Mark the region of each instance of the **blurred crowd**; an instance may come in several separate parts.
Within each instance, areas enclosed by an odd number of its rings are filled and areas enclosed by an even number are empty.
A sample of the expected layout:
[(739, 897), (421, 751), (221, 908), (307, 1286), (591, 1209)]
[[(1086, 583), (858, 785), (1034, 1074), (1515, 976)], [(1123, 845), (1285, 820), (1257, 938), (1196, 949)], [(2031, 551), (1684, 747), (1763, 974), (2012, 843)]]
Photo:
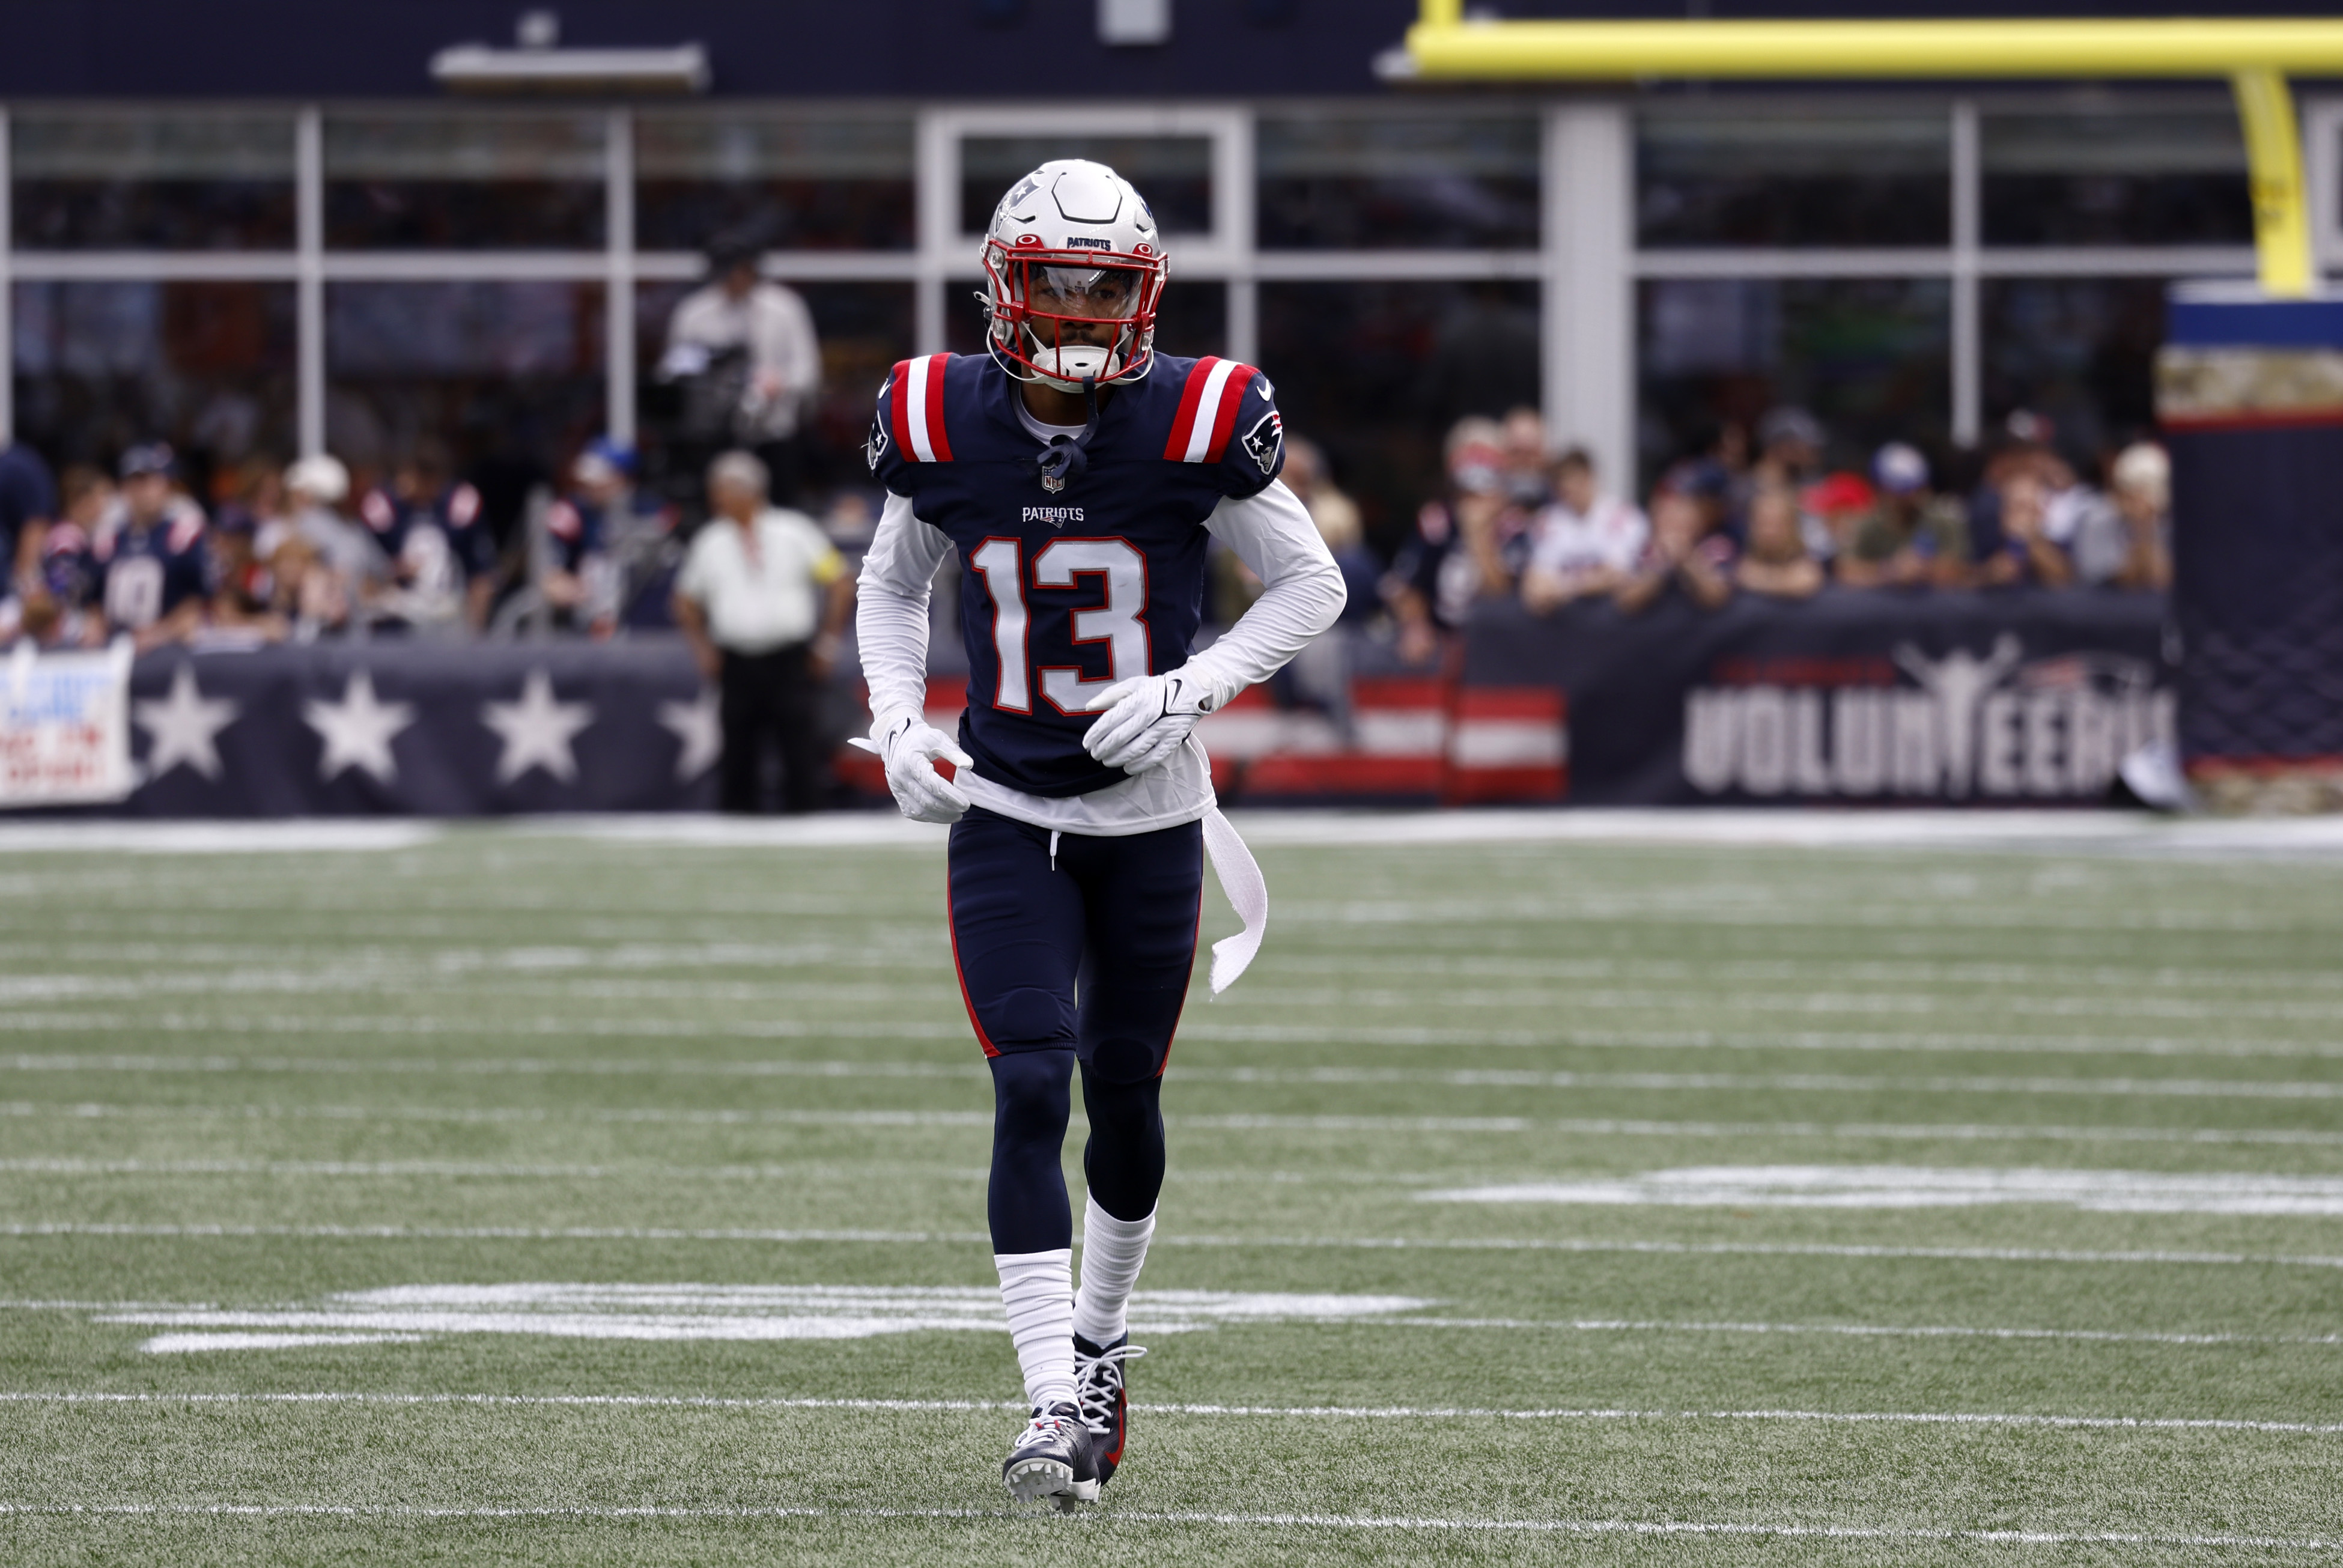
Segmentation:
[(2103, 485), (2088, 482), (2053, 444), (2045, 420), (2015, 414), (1965, 487), (1941, 483), (1923, 452), (1901, 441), (1880, 446), (1863, 470), (1825, 468), (1825, 431), (1808, 412), (1794, 407), (1773, 410), (1751, 431), (1727, 425), (1704, 450), (1668, 467), (1641, 506), (1609, 487), (1584, 449), (1550, 455), (1544, 426), (1535, 410), (1458, 420), (1445, 438), (1445, 490), (1422, 507), (1412, 534), (1379, 585), (1403, 657), (1419, 663), (1484, 599), (1515, 598), (1540, 615), (1577, 600), (1605, 599), (1630, 615), (1674, 596), (1713, 611), (1739, 595), (1799, 601), (1826, 591), (1914, 593), (2027, 586), (2061, 590), (2161, 591), (2169, 585), (2169, 462), (2160, 447), (2141, 441), (2107, 460)]
[(93, 647), (127, 634), (142, 650), (164, 645), (230, 646), (377, 636), (445, 637), (535, 629), (609, 637), (631, 602), (645, 598), (665, 624), (665, 597), (642, 590), (671, 575), (679, 554), (675, 510), (637, 492), (633, 452), (601, 439), (576, 453), (558, 486), (533, 489), (514, 517), (493, 518), (478, 487), (455, 474), (444, 448), (426, 439), (378, 477), (360, 484), (340, 459), (321, 454), (283, 467), (258, 460), (217, 474), (210, 498), (192, 494), (171, 447), (158, 440), (127, 449), (111, 472), (77, 465), (55, 477), (36, 452), (18, 443), (0, 452), (0, 546), (11, 568), (7, 593), (0, 598), (0, 641), (29, 638), (44, 648)]

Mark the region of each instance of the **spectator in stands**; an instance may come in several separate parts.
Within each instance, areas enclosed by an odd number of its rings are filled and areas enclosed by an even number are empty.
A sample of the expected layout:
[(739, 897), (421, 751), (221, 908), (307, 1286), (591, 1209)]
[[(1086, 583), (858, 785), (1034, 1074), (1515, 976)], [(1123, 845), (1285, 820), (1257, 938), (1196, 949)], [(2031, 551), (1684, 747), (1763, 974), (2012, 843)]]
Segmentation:
[(761, 809), (761, 776), (769, 739), (778, 744), (784, 766), (784, 809), (796, 813), (819, 808), (827, 784), (820, 699), (832, 671), (853, 599), (853, 584), (842, 558), (807, 516), (770, 505), (769, 471), (754, 454), (738, 450), (721, 455), (709, 469), (710, 519), (694, 538), (676, 584), (675, 614), (704, 677), (719, 686), (723, 743), (719, 783), (722, 809), (749, 813)]
[(1445, 498), (1425, 503), (1419, 512), (1414, 532), (1383, 580), (1383, 595), (1398, 625), (1398, 653), (1407, 663), (1424, 664), (1438, 657), (1443, 635), (1461, 627), (1475, 600), (1511, 597), (1526, 552), (1528, 514), (1509, 506), (1504, 489), (1503, 427), (1486, 417), (1466, 417), (1451, 428), (1445, 446), (1449, 488)]
[(1634, 566), (1613, 591), (1613, 599), (1623, 614), (1639, 614), (1673, 589), (1680, 592), (1703, 609), (1718, 609), (1730, 600), (1735, 548), (1729, 537), (1713, 526), (1702, 498), (1683, 490), (1663, 489), (1654, 496), (1649, 538)]
[(287, 619), (277, 611), (278, 588), (272, 563), (256, 549), (258, 522), (246, 506), (225, 506), (210, 534), (210, 564), (215, 583), (207, 605), (207, 628), (200, 634), (206, 645), (247, 647), (285, 640), (291, 631)]
[(1785, 486), (1765, 485), (1753, 498), (1749, 512), (1747, 546), (1735, 568), (1734, 584), (1743, 591), (1775, 598), (1802, 599), (1813, 597), (1824, 585), (1824, 569), (1808, 551), (1800, 526), (1800, 512), (1795, 497)]
[(1535, 408), (1521, 407), (1510, 410), (1502, 424), (1506, 498), (1510, 504), (1533, 514), (1554, 499), (1552, 467), (1543, 417)]
[(1809, 554), (1827, 569), (1835, 567), (1851, 548), (1876, 509), (1877, 497), (1872, 487), (1860, 474), (1837, 471), (1805, 487), (1800, 497), (1802, 530)]
[(44, 648), (92, 647), (103, 641), (104, 626), (97, 609), (96, 570), (89, 544), (116, 500), (115, 488), (101, 470), (79, 464), (65, 470), (61, 484), (63, 504), (59, 515), (46, 529), (35, 580), (21, 587), (21, 632)]
[(2067, 588), (2074, 580), (2074, 565), (2065, 550), (2049, 538), (2047, 527), (2049, 492), (2035, 465), (2015, 466), (1998, 488), (2000, 548), (1981, 564), (1976, 577), (1980, 587), (2005, 587), (2029, 584), (2050, 588)]
[(711, 444), (749, 447), (771, 474), (771, 500), (779, 507), (798, 506), (804, 463), (799, 431), (820, 389), (822, 364), (812, 317), (798, 293), (759, 276), (759, 247), (747, 236), (727, 236), (709, 246), (708, 284), (681, 299), (669, 319), (661, 375), (685, 386), (684, 441), (702, 451)]
[(166, 443), (152, 442), (130, 448), (119, 461), (120, 494), (100, 522), (90, 545), (105, 632), (131, 634), (140, 650), (190, 639), (204, 625), (211, 582), (204, 510), (176, 484), (176, 456)]
[(1891, 442), (1879, 448), (1873, 461), (1873, 476), (1877, 487), (1877, 503), (1835, 560), (1835, 578), (1843, 586), (1862, 588), (1883, 588), (1958, 587), (1966, 580), (1968, 552), (1966, 510), (1956, 499), (1932, 494), (1930, 468), (1924, 455), (1909, 444)]
[(2125, 550), (2123, 559), (2112, 579), (2114, 587), (2128, 590), (2163, 592), (2170, 588), (2170, 463), (2162, 447), (2142, 441), (2126, 448), (2115, 458), (2109, 472), (2115, 507), (2123, 526)]
[(426, 438), (396, 467), (390, 487), (370, 490), (360, 503), (359, 514), (390, 560), (393, 587), (372, 605), (376, 618), (418, 628), (484, 628), (499, 586), (498, 551), (484, 518), (482, 498), (475, 486), (453, 479), (448, 455), (437, 442)]
[(1280, 477), (1304, 506), (1342, 572), (1351, 594), (1344, 618), (1365, 617), (1376, 600), (1375, 585), (1382, 568), (1365, 543), (1362, 513), (1353, 500), (1332, 482), (1323, 451), (1314, 442), (1289, 434), (1285, 440), (1285, 462)]
[(1826, 437), (1822, 426), (1811, 413), (1801, 407), (1786, 407), (1769, 411), (1758, 424), (1759, 456), (1752, 471), (1757, 486), (1771, 485), (1795, 489), (1809, 482), (1819, 470)]
[(38, 588), (47, 528), (59, 514), (56, 487), (48, 467), (37, 452), (20, 442), (0, 445), (0, 568), (8, 573), (8, 583), (0, 588), (0, 598)]
[(273, 564), (279, 593), (277, 608), (289, 618), (296, 638), (307, 641), (325, 632), (346, 630), (363, 619), (363, 608), (392, 589), (391, 564), (374, 531), (349, 518), (342, 509), (351, 492), (347, 467), (330, 455), (319, 454), (290, 464), (285, 473), (286, 513), (278, 530), (256, 541), (260, 556)]
[(1555, 499), (1537, 515), (1520, 591), (1524, 605), (1534, 613), (1544, 614), (1573, 599), (1611, 593), (1624, 581), (1643, 554), (1651, 533), (1644, 514), (1630, 502), (1598, 490), (1593, 457), (1584, 447), (1572, 447), (1554, 466)]
[(616, 628), (618, 584), (615, 564), (608, 544), (611, 523), (623, 522), (631, 499), (632, 451), (606, 440), (596, 440), (572, 463), (568, 494), (553, 502), (545, 518), (548, 537), (538, 589), (559, 627), (586, 630), (597, 640), (608, 638)]

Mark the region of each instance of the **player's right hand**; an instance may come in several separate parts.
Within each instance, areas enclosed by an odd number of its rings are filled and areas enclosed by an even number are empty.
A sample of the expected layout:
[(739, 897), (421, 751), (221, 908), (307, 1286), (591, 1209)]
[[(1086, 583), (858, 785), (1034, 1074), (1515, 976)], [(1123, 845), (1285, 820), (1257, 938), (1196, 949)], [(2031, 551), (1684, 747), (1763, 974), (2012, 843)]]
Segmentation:
[(938, 824), (955, 822), (970, 805), (966, 794), (935, 769), (938, 758), (950, 761), (957, 768), (970, 768), (974, 761), (950, 736), (916, 718), (903, 717), (874, 734), (872, 746), (884, 762), (888, 785), (902, 814), (912, 820)]

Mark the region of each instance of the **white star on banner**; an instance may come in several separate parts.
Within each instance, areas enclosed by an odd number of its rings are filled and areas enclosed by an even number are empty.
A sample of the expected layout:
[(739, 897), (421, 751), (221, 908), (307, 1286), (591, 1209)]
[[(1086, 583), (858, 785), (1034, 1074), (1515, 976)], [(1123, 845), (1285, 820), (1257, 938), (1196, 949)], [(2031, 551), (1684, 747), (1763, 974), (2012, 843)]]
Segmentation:
[(681, 744), (673, 776), (678, 783), (689, 783), (708, 770), (721, 755), (722, 742), (717, 696), (713, 691), (704, 691), (690, 702), (670, 700), (661, 703), (657, 709), (657, 721), (674, 734)]
[(482, 707), (482, 722), (498, 734), (503, 744), (496, 775), (498, 784), (510, 784), (533, 768), (541, 767), (558, 781), (574, 781), (578, 771), (571, 739), (593, 722), (594, 711), (590, 704), (558, 702), (548, 673), (540, 668), (529, 672), (518, 702), (488, 702)]
[(215, 741), (218, 731), (236, 720), (240, 706), (227, 699), (207, 699), (201, 696), (191, 664), (181, 663), (176, 670), (167, 696), (160, 699), (140, 699), (133, 705), (135, 721), (151, 736), (146, 777), (154, 780), (183, 763), (207, 779), (217, 780), (224, 771)]
[(325, 740), (319, 778), (329, 782), (348, 768), (357, 768), (387, 787), (396, 781), (397, 767), (391, 749), (392, 738), (414, 722), (415, 706), (406, 702), (378, 703), (368, 671), (359, 670), (351, 674), (339, 704), (313, 699), (304, 705), (303, 719)]

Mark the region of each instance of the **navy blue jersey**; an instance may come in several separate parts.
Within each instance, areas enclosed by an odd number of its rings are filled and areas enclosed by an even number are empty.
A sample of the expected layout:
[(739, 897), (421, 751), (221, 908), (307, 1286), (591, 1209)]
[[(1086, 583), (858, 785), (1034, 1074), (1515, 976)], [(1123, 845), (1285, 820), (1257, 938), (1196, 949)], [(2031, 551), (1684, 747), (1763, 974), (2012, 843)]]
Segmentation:
[(587, 558), (602, 553), (605, 548), (604, 508), (584, 498), (565, 498), (555, 500), (545, 514), (548, 563), (556, 569), (574, 574), (578, 572)]
[(1088, 793), (1128, 777), (1091, 759), (1081, 739), (1095, 717), (1085, 705), (1111, 682), (1174, 669), (1187, 660), (1201, 619), (1206, 578), (1204, 523), (1223, 498), (1250, 497), (1268, 487), (1282, 467), (1282, 425), (1266, 377), (1238, 361), (1158, 357), (1149, 378), (1114, 389), (1103, 402), (1085, 458), (1051, 491), (1036, 464), (1041, 446), (1016, 416), (1017, 387), (990, 357), (940, 355), (899, 363), (882, 388), (867, 453), (873, 473), (953, 544), (963, 568), (960, 613), (971, 672), (960, 739), (983, 778), (1036, 797), (1061, 798)]
[(106, 621), (116, 629), (140, 631), (179, 608), (186, 599), (207, 598), (211, 588), (204, 513), (187, 502), (146, 528), (139, 528), (120, 513), (101, 528), (90, 551), (96, 588)]
[(478, 578), (494, 568), (498, 552), (484, 517), (481, 494), (469, 483), (458, 483), (432, 500), (418, 502), (403, 499), (386, 488), (370, 489), (359, 501), (359, 515), (375, 534), (386, 555), (397, 561), (402, 555), (411, 536), (420, 527), (437, 528), (447, 544), (448, 555), (465, 578)]

